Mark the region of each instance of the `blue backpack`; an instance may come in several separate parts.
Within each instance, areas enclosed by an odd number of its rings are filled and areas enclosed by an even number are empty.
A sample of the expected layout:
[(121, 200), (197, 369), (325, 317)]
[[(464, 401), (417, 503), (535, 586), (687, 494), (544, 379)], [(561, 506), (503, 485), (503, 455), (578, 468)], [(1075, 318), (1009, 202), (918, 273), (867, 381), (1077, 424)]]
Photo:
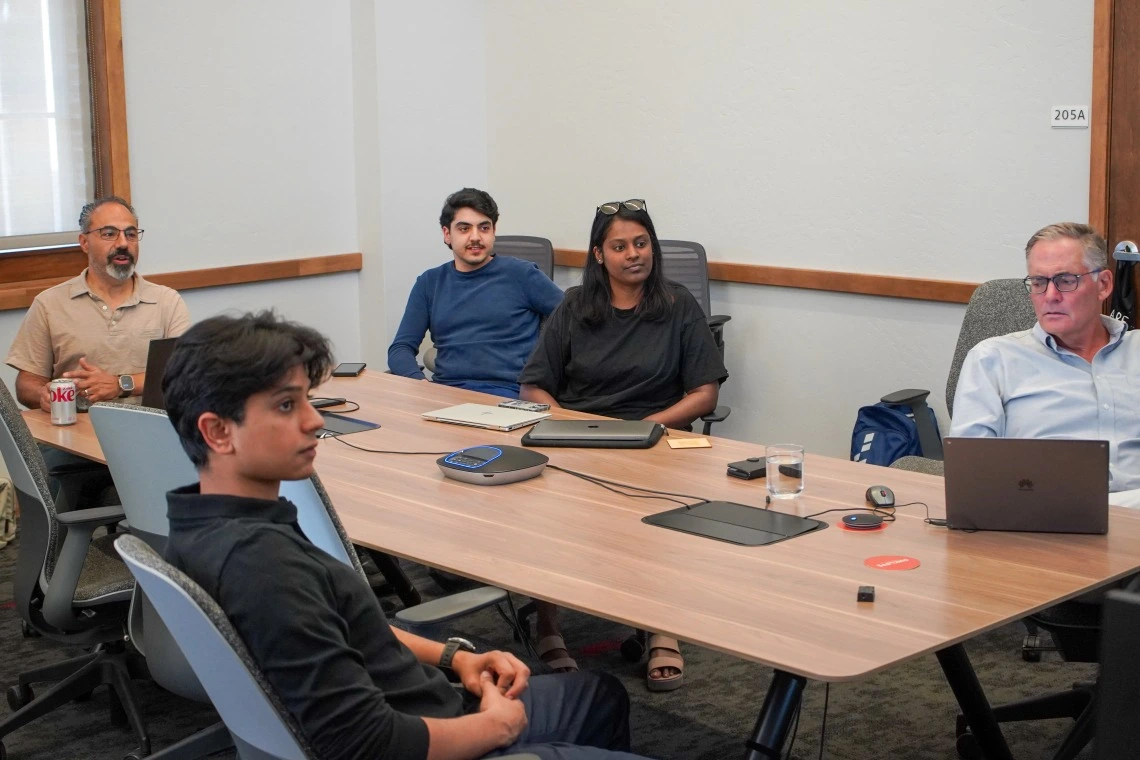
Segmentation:
[[(887, 466), (903, 456), (922, 456), (917, 427), (908, 406), (880, 402), (872, 406), (865, 406), (859, 409), (852, 436), (851, 449), (851, 461)], [(933, 410), (928, 409), (934, 428), (938, 431), (937, 422)]]

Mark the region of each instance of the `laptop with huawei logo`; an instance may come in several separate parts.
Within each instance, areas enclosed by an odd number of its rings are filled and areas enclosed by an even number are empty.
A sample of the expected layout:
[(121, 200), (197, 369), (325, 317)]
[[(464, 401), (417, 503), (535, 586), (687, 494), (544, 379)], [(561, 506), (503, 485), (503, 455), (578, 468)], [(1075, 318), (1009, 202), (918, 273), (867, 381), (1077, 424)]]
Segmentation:
[(947, 525), (952, 529), (1104, 534), (1108, 528), (1109, 484), (1109, 443), (1102, 440), (1078, 440), (951, 437), (944, 439), (945, 489)]

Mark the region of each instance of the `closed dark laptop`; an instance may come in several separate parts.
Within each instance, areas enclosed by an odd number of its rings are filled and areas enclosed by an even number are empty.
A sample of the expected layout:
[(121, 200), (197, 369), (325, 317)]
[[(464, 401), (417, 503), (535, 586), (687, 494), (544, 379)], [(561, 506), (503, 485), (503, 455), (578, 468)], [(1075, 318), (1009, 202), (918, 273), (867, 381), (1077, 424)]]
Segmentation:
[(994, 438), (945, 438), (944, 442), (946, 514), (949, 527), (958, 529), (1074, 533), (1106, 533), (1108, 528), (1109, 443), (1098, 440), (1010, 439)]
[(177, 338), (165, 338), (152, 340), (149, 345), (145, 374), (143, 392), (141, 402), (142, 406), (165, 410), (165, 402), (162, 387), (162, 382), (165, 370)]
[(540, 422), (523, 436), (522, 443), (529, 446), (595, 447), (606, 448), (647, 448), (653, 446), (660, 438), (664, 431), (664, 427), (655, 422), (614, 420), (548, 420)]

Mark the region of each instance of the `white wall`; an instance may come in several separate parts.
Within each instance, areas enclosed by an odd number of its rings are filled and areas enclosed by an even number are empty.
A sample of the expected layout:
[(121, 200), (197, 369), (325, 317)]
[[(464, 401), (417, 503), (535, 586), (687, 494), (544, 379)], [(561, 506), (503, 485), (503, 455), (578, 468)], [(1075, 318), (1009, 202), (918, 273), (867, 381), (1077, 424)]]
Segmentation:
[[(191, 3), (156, 3), (143, 0), (122, 0), (132, 197), (146, 231), (139, 268), (144, 273), (176, 271), (359, 251), (354, 178), (354, 103), (350, 14), (347, 2), (314, 4), (293, 0), (272, 3), (231, 3), (213, 0)], [(358, 275), (346, 274), (184, 292), (195, 321), (228, 309), (276, 308), (287, 316), (310, 324), (333, 338), (339, 356), (352, 361), (360, 355)]]
[[(1092, 3), (1057, 0), (995, 4), (984, 0), (947, 4), (878, 1), (777, 3), (734, 0), (711, 4), (645, 0), (601, 6), (580, 0), (555, 3), (502, 0), (487, 5), (488, 157), (490, 189), (510, 216), (509, 231), (545, 235), (562, 247), (585, 249), (594, 207), (604, 201), (644, 196), (661, 236), (702, 241), (714, 260), (974, 281), (1023, 275), (1022, 244), (1034, 230), (1052, 221), (1087, 218), (1089, 132), (1049, 130), (1049, 106), (1090, 102)], [(961, 315), (961, 306), (754, 286), (713, 284), (714, 307), (734, 317), (725, 329), (731, 377), (721, 394), (735, 413), (718, 432), (749, 441), (793, 440), (826, 454), (846, 455), (855, 409), (898, 387), (927, 387), (944, 420), (943, 392)]]
[(424, 270), (451, 260), (451, 253), (443, 242), (438, 220), (445, 196), (465, 186), (487, 187), (487, 150), (486, 31), (484, 3), (465, 0), (441, 0), (429, 3), (377, 3), (375, 22), (378, 102), (380, 147), (379, 206), (376, 212), (381, 220), (380, 248), (384, 270), (383, 283), (368, 283), (361, 300), (382, 302), (385, 324), (364, 339), (369, 343), (369, 360), (386, 366), (386, 348), (396, 330), (414, 279)]

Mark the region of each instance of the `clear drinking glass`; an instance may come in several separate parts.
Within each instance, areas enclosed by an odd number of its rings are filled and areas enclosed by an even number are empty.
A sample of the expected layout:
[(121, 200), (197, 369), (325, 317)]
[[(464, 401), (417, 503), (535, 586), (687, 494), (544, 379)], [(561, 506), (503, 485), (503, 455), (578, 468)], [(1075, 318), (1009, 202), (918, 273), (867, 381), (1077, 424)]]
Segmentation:
[(803, 472), (804, 452), (803, 446), (792, 444), (781, 444), (766, 446), (766, 481), (768, 494), (774, 499), (792, 499), (803, 491), (804, 484)]

